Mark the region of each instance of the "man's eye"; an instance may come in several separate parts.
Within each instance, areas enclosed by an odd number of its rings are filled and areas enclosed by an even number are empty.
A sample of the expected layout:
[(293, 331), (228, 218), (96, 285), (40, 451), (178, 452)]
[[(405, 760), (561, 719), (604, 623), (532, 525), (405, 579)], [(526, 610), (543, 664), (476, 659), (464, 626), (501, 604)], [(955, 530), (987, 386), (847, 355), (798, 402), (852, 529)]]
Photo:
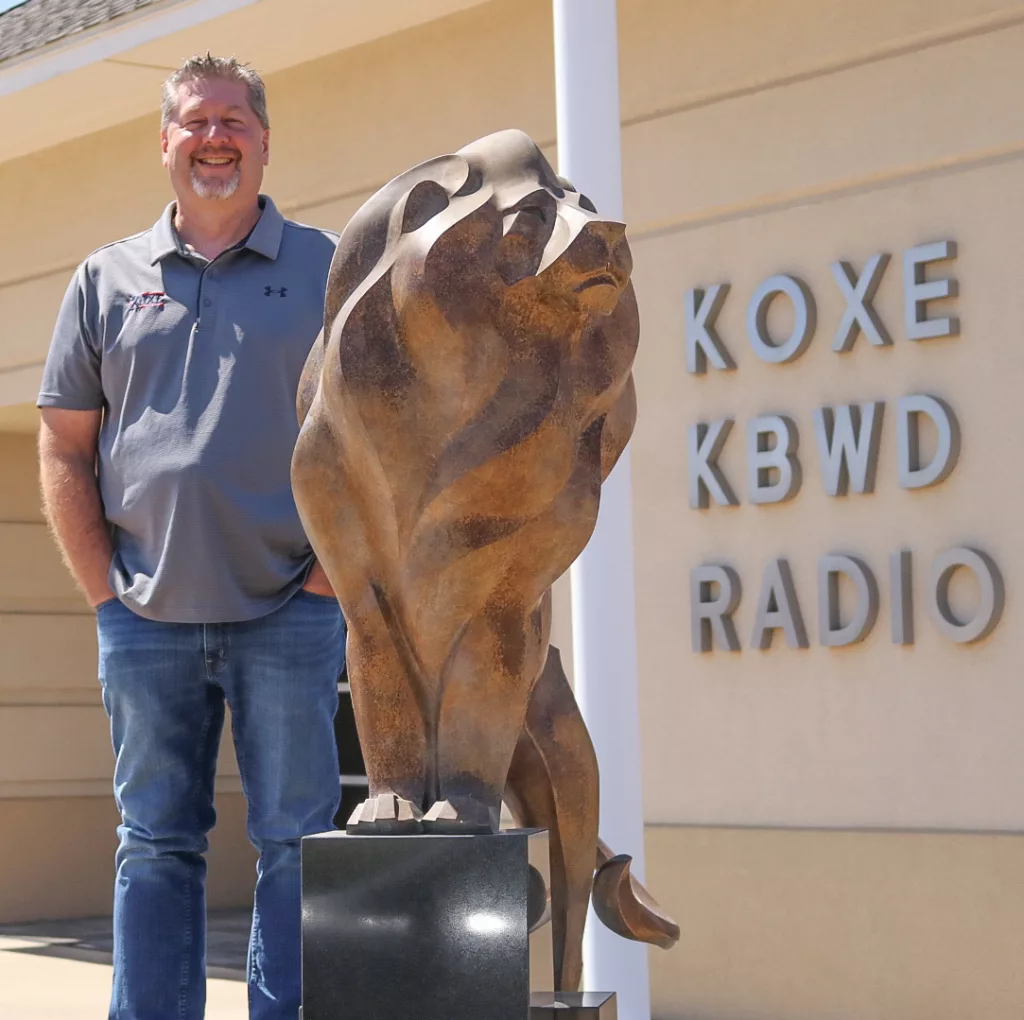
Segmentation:
[(226, 124), (232, 127), (244, 127), (243, 122), (237, 119), (232, 118), (225, 121)]

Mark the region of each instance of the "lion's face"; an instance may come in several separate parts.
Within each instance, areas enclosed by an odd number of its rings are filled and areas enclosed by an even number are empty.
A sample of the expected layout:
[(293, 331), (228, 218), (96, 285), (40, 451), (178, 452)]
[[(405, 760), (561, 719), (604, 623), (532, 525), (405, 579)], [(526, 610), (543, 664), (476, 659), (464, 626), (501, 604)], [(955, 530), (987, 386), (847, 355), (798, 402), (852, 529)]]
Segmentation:
[(409, 254), (414, 264), (422, 254), (421, 286), (442, 294), (449, 289), (463, 297), (471, 289), (489, 294), (499, 306), (520, 307), (537, 306), (563, 318), (610, 314), (629, 283), (632, 262), (623, 224), (601, 218), (591, 202), (555, 173), (531, 140), (517, 132), (501, 132), (459, 151), (469, 168), (466, 180), (437, 217), (437, 224), (423, 228), (426, 251), (413, 245)]
[(520, 131), (506, 131), (483, 138), (451, 155), (420, 165), (390, 183), (361, 210), (342, 238), (328, 293), (328, 323), (336, 311), (344, 319), (360, 300), (387, 282), (391, 306), (400, 319), (415, 318), (429, 307), (441, 311), (449, 323), (492, 320), (497, 330), (568, 335), (587, 320), (612, 314), (629, 285), (632, 262), (623, 224), (601, 218), (590, 201), (557, 175), (531, 139)]

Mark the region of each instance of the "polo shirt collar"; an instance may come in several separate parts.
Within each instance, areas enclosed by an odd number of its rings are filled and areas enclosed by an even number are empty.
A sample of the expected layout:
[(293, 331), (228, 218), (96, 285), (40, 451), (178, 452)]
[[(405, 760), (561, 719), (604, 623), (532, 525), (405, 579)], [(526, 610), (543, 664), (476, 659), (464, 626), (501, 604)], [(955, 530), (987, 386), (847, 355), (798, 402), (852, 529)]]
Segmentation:
[(262, 215), (250, 233), (245, 245), (245, 247), (275, 261), (278, 255), (282, 238), (284, 225), (284, 218), (268, 195), (260, 195), (259, 200), (263, 210)]
[(172, 201), (165, 209), (159, 220), (155, 223), (151, 231), (151, 264), (154, 265), (167, 256), (180, 251), (177, 236), (173, 228), (173, 218), (176, 204)]
[[(268, 195), (260, 195), (259, 199), (262, 209), (262, 213), (243, 246), (274, 261), (278, 256), (284, 228), (284, 218)], [(170, 254), (179, 253), (183, 254), (179, 239), (173, 226), (176, 203), (170, 202), (159, 219), (154, 225), (151, 232), (151, 264), (154, 265)]]

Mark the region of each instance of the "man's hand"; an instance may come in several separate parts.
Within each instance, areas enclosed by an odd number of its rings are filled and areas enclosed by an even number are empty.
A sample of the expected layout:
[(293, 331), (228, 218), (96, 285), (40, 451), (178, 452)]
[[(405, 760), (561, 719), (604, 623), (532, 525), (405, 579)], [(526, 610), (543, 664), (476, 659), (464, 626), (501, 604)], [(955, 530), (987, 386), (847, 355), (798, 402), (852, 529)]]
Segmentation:
[(330, 597), (335, 597), (335, 594), (326, 574), (318, 561), (315, 560), (311, 568), (303, 587), (304, 590), (314, 594)]
[(54, 534), (65, 562), (91, 606), (95, 607), (114, 596), (107, 579), (112, 555), (112, 547), (98, 486), (95, 465), (101, 412), (42, 408), (39, 438), (40, 471), (44, 514)]

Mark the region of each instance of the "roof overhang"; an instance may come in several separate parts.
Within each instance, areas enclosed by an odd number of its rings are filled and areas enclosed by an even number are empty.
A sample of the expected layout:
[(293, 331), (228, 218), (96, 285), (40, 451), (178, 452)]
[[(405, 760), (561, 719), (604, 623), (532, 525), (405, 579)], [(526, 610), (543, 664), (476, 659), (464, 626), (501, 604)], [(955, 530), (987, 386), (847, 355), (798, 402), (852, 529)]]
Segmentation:
[(207, 50), (240, 56), (266, 75), (481, 4), (484, 0), (174, 0), (164, 0), (0, 64), (0, 163), (154, 112), (159, 106), (159, 84), (186, 55)]

